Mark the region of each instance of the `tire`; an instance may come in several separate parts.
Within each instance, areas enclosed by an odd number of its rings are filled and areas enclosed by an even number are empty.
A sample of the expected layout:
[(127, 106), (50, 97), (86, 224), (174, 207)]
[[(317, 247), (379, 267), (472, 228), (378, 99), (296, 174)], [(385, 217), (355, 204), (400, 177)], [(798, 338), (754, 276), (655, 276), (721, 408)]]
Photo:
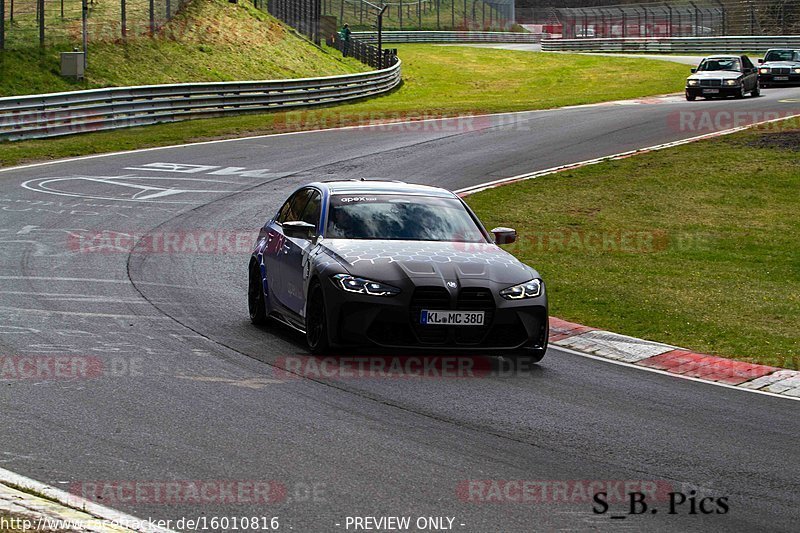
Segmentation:
[(744, 85), (741, 85), (738, 92), (733, 96), (737, 99), (742, 99), (746, 96), (745, 95)]
[(248, 285), (248, 306), (251, 322), (256, 325), (263, 325), (267, 323), (266, 307), (263, 288), (263, 283), (259, 266), (255, 261), (252, 261), (249, 268)]
[(314, 281), (309, 289), (305, 323), (306, 321), (306, 338), (309, 349), (313, 355), (322, 355), (328, 353), (330, 349), (326, 311), (323, 291), (318, 281)]
[(694, 95), (687, 92), (686, 92), (685, 96), (687, 101), (695, 101), (697, 97)]
[(756, 83), (755, 87), (751, 93), (751, 96), (754, 97), (760, 97), (761, 93), (760, 91), (760, 87), (758, 83)]

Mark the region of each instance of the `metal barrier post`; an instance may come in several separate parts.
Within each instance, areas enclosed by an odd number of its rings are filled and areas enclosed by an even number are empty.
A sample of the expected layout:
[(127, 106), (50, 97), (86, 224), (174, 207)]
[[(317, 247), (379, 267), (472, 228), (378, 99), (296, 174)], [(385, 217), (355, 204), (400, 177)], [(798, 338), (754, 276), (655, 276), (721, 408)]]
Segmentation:
[(84, 71), (85, 73), (87, 65), (88, 47), (88, 0), (82, 0), (82, 38)]
[(45, 16), (44, 9), (44, 0), (38, 0), (37, 4), (37, 8), (39, 31), (39, 38), (40, 46), (44, 46), (45, 38), (45, 27), (44, 20)]
[(126, 0), (121, 0), (121, 34), (123, 39), (127, 39), (127, 29), (126, 25), (127, 23)]

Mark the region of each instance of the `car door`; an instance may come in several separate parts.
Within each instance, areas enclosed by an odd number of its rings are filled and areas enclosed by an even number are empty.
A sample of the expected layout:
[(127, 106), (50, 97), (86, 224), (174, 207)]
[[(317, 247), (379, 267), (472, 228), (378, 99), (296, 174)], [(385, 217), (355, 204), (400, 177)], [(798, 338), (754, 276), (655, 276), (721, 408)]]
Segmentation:
[(742, 66), (744, 78), (744, 86), (746, 91), (751, 91), (755, 89), (758, 82), (758, 71), (750, 60), (748, 56), (742, 55), (740, 58)]
[[(321, 193), (314, 189), (309, 189), (308, 199), (301, 214), (295, 220), (308, 223), (314, 226), (314, 238), (294, 238), (286, 236), (282, 254), (279, 259), (280, 264), (282, 292), (284, 296), (282, 303), (289, 310), (300, 318), (304, 317), (305, 305), (305, 282), (309, 273), (309, 253), (313, 248), (316, 241), (315, 236), (319, 234), (319, 228), (321, 209)], [(286, 222), (290, 221), (287, 217)]]
[(283, 223), (287, 221), (299, 220), (311, 195), (313, 190), (305, 188), (296, 192), (284, 203), (275, 219), (266, 227), (266, 237), (267, 241), (263, 254), (269, 298), (271, 306), (279, 305), (284, 308), (289, 308), (288, 303), (292, 298), (287, 291), (287, 287), (283, 280), (287, 274), (284, 270), (288, 264), (284, 257), (289, 253), (291, 245), (283, 231)]

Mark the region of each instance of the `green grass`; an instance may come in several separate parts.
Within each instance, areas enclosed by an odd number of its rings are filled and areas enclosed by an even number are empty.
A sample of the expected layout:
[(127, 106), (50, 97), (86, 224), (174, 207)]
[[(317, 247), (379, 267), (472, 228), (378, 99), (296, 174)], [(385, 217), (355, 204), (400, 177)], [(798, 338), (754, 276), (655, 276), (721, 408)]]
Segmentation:
[[(696, 351), (796, 369), (800, 358), (800, 225), (798, 214), (800, 129), (788, 134), (760, 130), (569, 171), (480, 193), (467, 200), (489, 227), (506, 224), (519, 230), (520, 242), (509, 247), (520, 259), (538, 269), (547, 282), (553, 316), (625, 334), (690, 348)], [(615, 242), (617, 250), (603, 249), (603, 237), (610, 249)]]
[(190, 2), (155, 38), (133, 37), (126, 43), (111, 35), (89, 44), (88, 67), (85, 81), (70, 81), (59, 75), (59, 52), (72, 49), (70, 41), (63, 41), (42, 49), (37, 47), (15, 48), (0, 52), (0, 96), (66, 91), (97, 87), (173, 83), (199, 81), (225, 81), (292, 78), (342, 74), (369, 70), (363, 64), (351, 58), (343, 58), (338, 51), (328, 48), (318, 48), (270, 16), (254, 8), (251, 3), (230, 4), (227, 0), (197, 0)]
[(388, 95), (350, 104), (313, 110), (276, 112), (129, 129), (113, 132), (85, 134), (57, 139), (0, 143), (0, 165), (9, 166), (23, 162), (230, 137), (271, 133), (281, 131), (339, 126), (383, 119), (408, 118), (427, 115), (440, 116), (540, 109), (665, 93), (680, 90), (685, 78), (685, 67), (674, 63), (628, 58), (536, 53), (466, 47), (444, 47), (429, 45), (401, 45), (398, 50), (403, 62), (403, 85)]

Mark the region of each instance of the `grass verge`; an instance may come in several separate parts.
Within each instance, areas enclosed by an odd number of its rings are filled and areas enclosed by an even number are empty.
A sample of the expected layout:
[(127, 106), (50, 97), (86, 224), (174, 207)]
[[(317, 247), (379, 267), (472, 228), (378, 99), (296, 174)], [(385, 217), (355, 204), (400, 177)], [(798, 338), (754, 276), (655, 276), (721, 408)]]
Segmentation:
[(313, 110), (276, 112), (208, 120), (201, 120), (100, 133), (83, 134), (65, 138), (0, 144), (0, 165), (9, 166), (24, 162), (231, 137), (357, 124), (383, 119), (441, 116), (541, 109), (666, 93), (680, 89), (685, 78), (685, 67), (674, 63), (641, 59), (538, 53), (465, 47), (442, 47), (430, 45), (401, 45), (398, 50), (403, 62), (403, 85), (390, 94), (351, 104)]
[(565, 319), (637, 337), (683, 346), (700, 352), (797, 369), (800, 358), (800, 221), (797, 215), (800, 185), (800, 136), (799, 121), (780, 124), (781, 131), (767, 131), (766, 127), (712, 140), (568, 171), (483, 192), (467, 199), (488, 226), (507, 225), (518, 228), (521, 241), (508, 248), (522, 260), (536, 267), (548, 283), (552, 314)]

